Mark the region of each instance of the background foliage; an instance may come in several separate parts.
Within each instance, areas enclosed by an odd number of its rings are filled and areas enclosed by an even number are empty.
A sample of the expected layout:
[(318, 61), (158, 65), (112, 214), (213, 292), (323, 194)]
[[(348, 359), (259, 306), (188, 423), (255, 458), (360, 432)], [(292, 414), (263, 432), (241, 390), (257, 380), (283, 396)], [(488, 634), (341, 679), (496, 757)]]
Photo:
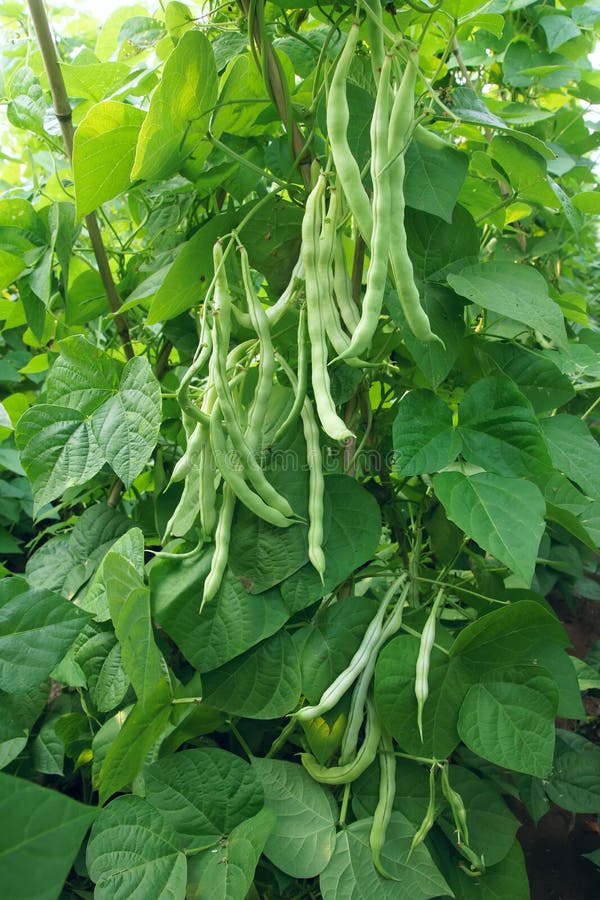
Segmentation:
[[(600, 753), (580, 695), (600, 689), (598, 644), (583, 662), (564, 653), (569, 641), (548, 600), (599, 599), (596, 550), (600, 531), (600, 456), (596, 439), (600, 338), (597, 325), (597, 123), (588, 113), (600, 100), (600, 77), (590, 61), (600, 19), (596, 3), (445, 0), (439, 9), (389, 4), (383, 23), (419, 45), (418, 115), (427, 132), (447, 142), (441, 150), (422, 136), (406, 149), (406, 224), (409, 250), (427, 313), (444, 344), (422, 344), (409, 331), (391, 284), (367, 371), (331, 366), (333, 394), (360, 442), (345, 449), (322, 437), (326, 473), (324, 585), (308, 561), (305, 525), (278, 530), (239, 507), (232, 528), (230, 563), (216, 601), (197, 614), (213, 546), (196, 523), (154, 559), (182, 489), (169, 478), (187, 440), (175, 392), (197, 349), (199, 311), (213, 276), (212, 243), (237, 228), (267, 306), (283, 291), (298, 256), (308, 168), (295, 161), (301, 134), (313, 159), (327, 160), (325, 90), (353, 14), (347, 4), (260, 3), (262, 36), (249, 47), (248, 6), (125, 5), (101, 23), (74, 8), (54, 7), (50, 13), (76, 132), (71, 166), (51, 104), (48, 79), (25, 5), (1, 2), (3, 128), (0, 215), (0, 548), (0, 811), (11, 825), (0, 837), (0, 879), (7, 897), (193, 897), (527, 897), (529, 893), (515, 817), (504, 797), (518, 798), (537, 822), (553, 802), (574, 813), (597, 814), (600, 802)], [(379, 790), (377, 762), (348, 790), (316, 784), (297, 759), (307, 749), (323, 764), (335, 761), (349, 709), (345, 700), (316, 722), (291, 727), (289, 717), (304, 699), (312, 704), (351, 659), (392, 576), (410, 573), (410, 604), (402, 631), (381, 650), (374, 677), (374, 698), (398, 751), (394, 809), (381, 859), (394, 880), (383, 879), (372, 864), (368, 833)], [(368, 164), (374, 93), (367, 23), (349, 77), (350, 142), (362, 166)], [(429, 768), (444, 759), (467, 810), (470, 852), (483, 862), (473, 879), (446, 800), (438, 795), (430, 836), (406, 858), (429, 803)], [(299, 514), (306, 513), (307, 476), (301, 432), (287, 434), (265, 468)], [(415, 667), (423, 624), (440, 586), (446, 595), (431, 661), (422, 740), (417, 725)], [(121, 307), (118, 316), (91, 250), (89, 216), (95, 209)], [(290, 308), (273, 333), (278, 352), (295, 361), (298, 309)], [(288, 381), (281, 377), (265, 427), (266, 446), (292, 401)], [(363, 252), (347, 227), (344, 248), (360, 288)], [(254, 47), (277, 56), (280, 80), (263, 79)], [(227, 265), (235, 299), (240, 274), (233, 253)], [(242, 322), (234, 327), (234, 343), (250, 337)], [(555, 729), (555, 716), (577, 723)], [(285, 468), (288, 451), (300, 464)]]

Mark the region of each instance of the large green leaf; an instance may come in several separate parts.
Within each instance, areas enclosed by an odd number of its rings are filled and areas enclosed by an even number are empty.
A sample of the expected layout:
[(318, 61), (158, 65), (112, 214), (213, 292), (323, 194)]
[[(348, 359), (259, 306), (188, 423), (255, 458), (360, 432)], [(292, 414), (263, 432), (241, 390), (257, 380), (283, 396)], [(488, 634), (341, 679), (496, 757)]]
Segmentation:
[(406, 858), (416, 829), (401, 813), (396, 812), (392, 814), (386, 835), (386, 840), (381, 853), (381, 863), (394, 879), (385, 879), (377, 871), (373, 863), (369, 840), (372, 819), (361, 819), (338, 833), (334, 854), (329, 864), (320, 876), (320, 884), (323, 900), (395, 900), (404, 897), (419, 900), (448, 895), (450, 890), (443, 876), (437, 868), (424, 844), (416, 847), (408, 862)]
[(144, 772), (145, 798), (177, 832), (186, 848), (208, 845), (227, 835), (246, 818), (250, 818), (260, 811), (264, 803), (263, 789), (254, 769), (243, 759), (222, 749), (212, 747), (186, 750), (160, 759)]
[(569, 640), (559, 621), (545, 606), (532, 600), (521, 600), (482, 616), (462, 630), (455, 640), (450, 650), (450, 657), (460, 656), (462, 664), (475, 674), (519, 663), (534, 664), (540, 648), (546, 646), (561, 648), (568, 645)]
[(558, 731), (557, 751), (551, 776), (544, 785), (546, 792), (551, 800), (564, 809), (580, 813), (596, 813), (600, 806), (600, 748), (580, 736)]
[(87, 866), (91, 879), (96, 883), (94, 895), (99, 900), (126, 900), (142, 900), (149, 897), (168, 897), (174, 900), (184, 900), (187, 874), (186, 858), (180, 847), (179, 838), (171, 825), (160, 816), (155, 809), (138, 796), (123, 796), (114, 800), (101, 813), (92, 830), (87, 849)]
[(145, 116), (144, 112), (136, 107), (115, 101), (104, 101), (93, 106), (79, 124), (74, 136), (73, 166), (77, 206), (77, 217), (83, 217), (106, 201), (127, 190), (131, 183), (130, 176), (138, 135)]
[(0, 882), (3, 894), (12, 900), (54, 900), (58, 897), (87, 830), (96, 817), (98, 810), (75, 801), (60, 793), (6, 774), (0, 774), (0, 817), (6, 826), (0, 830)]
[(142, 178), (148, 181), (167, 178), (175, 173), (193, 153), (195, 164), (200, 164), (210, 153), (211, 145), (206, 138), (209, 122), (217, 96), (217, 76), (214, 56), (210, 42), (203, 32), (195, 30), (185, 33), (167, 59), (159, 85), (152, 95), (149, 111), (140, 131), (131, 175), (132, 179)]
[(493, 362), (493, 369), (490, 374), (502, 373), (515, 381), (521, 391), (529, 401), (537, 413), (550, 411), (567, 403), (575, 394), (570, 378), (564, 375), (553, 361), (551, 354), (547, 351), (532, 352), (531, 348), (525, 349), (519, 345), (487, 341), (484, 348), (485, 353)]
[(489, 473), (482, 473), (468, 477), (459, 472), (444, 472), (434, 476), (434, 490), (445, 508), (448, 518), (486, 550), (511, 569), (529, 586), (533, 577), (539, 545), (544, 529), (545, 503), (539, 490), (530, 482)]
[[(88, 589), (83, 597), (78, 599), (78, 606), (92, 613), (97, 621), (107, 621), (110, 617), (104, 566), (106, 556), (105, 554), (89, 585)], [(144, 534), (139, 528), (130, 528), (109, 546), (112, 552), (126, 558), (142, 578), (144, 573)], [(130, 520), (126, 520), (127, 524), (130, 525)]]
[(452, 426), (452, 412), (443, 401), (430, 391), (421, 389), (407, 392), (401, 399), (393, 427), (393, 443), (395, 455), (395, 465), (398, 475), (403, 476), (436, 472), (444, 468), (455, 459), (461, 448), (461, 441), (458, 432)]
[(222, 77), (218, 107), (213, 120), (213, 126), (217, 135), (225, 132), (238, 135), (248, 136), (260, 134), (271, 128), (262, 122), (262, 116), (270, 105), (270, 99), (252, 56), (248, 52), (233, 58), (229, 63)]
[(263, 787), (266, 807), (274, 811), (277, 817), (273, 831), (267, 841), (264, 852), (268, 859), (282, 871), (295, 878), (313, 878), (327, 866), (335, 847), (335, 825), (337, 817), (337, 809), (329, 792), (322, 786), (313, 781), (303, 767), (297, 764), (280, 760), (253, 758), (252, 764)]
[(300, 662), (294, 643), (286, 632), (281, 631), (220, 668), (210, 672), (203, 678), (204, 700), (210, 705), (235, 715), (256, 719), (268, 719), (277, 718), (292, 712), (299, 702), (301, 687)]
[(470, 260), (479, 256), (479, 234), (473, 218), (465, 208), (456, 205), (451, 222), (445, 222), (441, 219), (428, 213), (411, 209), (407, 212), (406, 225), (408, 246), (415, 270), (421, 279), (425, 279), (454, 262), (465, 259)]
[(441, 759), (450, 755), (459, 742), (456, 721), (463, 698), (470, 684), (470, 679), (464, 677), (460, 667), (449, 661), (447, 654), (434, 647), (431, 654), (428, 682), (429, 694), (423, 710), (423, 741), (420, 735), (417, 722), (417, 701), (415, 695), (416, 666), (420, 644), (419, 640), (411, 635), (401, 635), (389, 642), (379, 654), (375, 672), (374, 694), (377, 708), (381, 718), (404, 751), (420, 756), (430, 756)]
[(584, 491), (589, 496), (595, 499), (600, 499), (600, 448), (584, 422), (576, 416), (564, 414), (543, 419), (542, 426), (553, 464)]
[(121, 645), (123, 667), (133, 685), (138, 701), (144, 705), (147, 698), (152, 695), (160, 684), (168, 686), (165, 662), (155, 642), (150, 612), (150, 591), (145, 585), (135, 566), (120, 554), (110, 550), (103, 563), (108, 603), (116, 635)]
[(0, 689), (12, 693), (27, 691), (43, 682), (66, 653), (70, 646), (89, 620), (89, 615), (82, 611), (59, 595), (43, 589), (29, 589), (23, 580), (16, 578), (7, 578), (0, 581)]
[[(168, 722), (172, 708), (170, 692), (165, 682), (160, 682), (154, 693), (146, 699), (144, 705), (138, 702), (129, 712), (121, 728), (110, 743), (100, 766), (96, 781), (100, 796), (100, 802), (104, 803), (113, 794), (130, 784), (140, 774), (150, 749), (162, 737)], [(122, 721), (122, 713), (119, 713), (119, 721)]]
[(85, 64), (61, 64), (61, 70), (65, 83), (66, 90), (70, 97), (87, 99), (97, 102), (116, 91), (129, 77), (131, 70), (129, 66), (122, 62), (106, 61), (102, 63), (96, 62)]
[(521, 666), (494, 670), (486, 674), (485, 680), (469, 689), (461, 707), (458, 723), (458, 731), (465, 744), (479, 755), (502, 767), (540, 777), (546, 777), (552, 765), (554, 746), (554, 723), (558, 702), (558, 691), (550, 673), (539, 666)]
[(232, 830), (228, 837), (219, 843), (219, 853), (207, 852), (192, 856), (188, 863), (188, 881), (186, 895), (187, 900), (199, 900), (208, 896), (213, 900), (245, 900), (252, 884), (257, 863), (275, 823), (275, 816), (271, 809), (263, 809), (256, 815), (243, 821)]
[(447, 222), (451, 222), (454, 208), (468, 169), (468, 159), (466, 155), (451, 148), (436, 150), (414, 140), (409, 145), (406, 152), (405, 201), (407, 206), (435, 215)]
[(497, 377), (490, 377), (477, 382), (467, 390), (459, 408), (459, 431), (462, 438), (462, 455), (470, 462), (488, 471), (507, 476), (536, 475), (542, 474), (551, 468), (551, 462), (539, 424), (529, 403), (512, 381)]
[(100, 712), (107, 712), (113, 709), (121, 703), (130, 684), (130, 680), (123, 667), (121, 646), (112, 634), (108, 632), (100, 632), (89, 639), (75, 654), (75, 661), (81, 668), (85, 676), (90, 698), (96, 709)]
[[(310, 562), (289, 578), (282, 582), (280, 587), (283, 599), (291, 612), (295, 612), (308, 606), (328, 592), (333, 590), (353, 572), (371, 558), (379, 540), (381, 529), (381, 514), (375, 498), (353, 479), (343, 475), (330, 475), (325, 478), (324, 521), (325, 538), (323, 547), (326, 560), (326, 569), (323, 584)], [(360, 529), (355, 528), (357, 521), (361, 525)]]
[(507, 262), (496, 262), (492, 261), (464, 267), (458, 273), (448, 275), (448, 281), (454, 290), (472, 302), (497, 314), (524, 324), (544, 334), (561, 347), (566, 347), (566, 335), (564, 321), (560, 307), (549, 297), (547, 284), (542, 274), (531, 267)]
[(123, 365), (85, 340), (83, 336), (77, 335), (60, 342), (61, 355), (48, 376), (46, 393), (49, 403), (34, 405), (19, 420), (16, 436), (24, 467), (32, 483), (37, 509), (62, 493), (66, 487), (83, 483), (91, 478), (106, 461), (128, 486), (141, 471), (150, 457), (158, 438), (161, 419), (161, 398), (160, 387), (145, 357), (135, 357)]
[(505, 172), (518, 199), (553, 207), (557, 207), (557, 201), (553, 191), (547, 180), (546, 165), (545, 159), (536, 152), (511, 135), (497, 135), (492, 139), (488, 152), (491, 157)]
[(185, 657), (202, 673), (218, 668), (277, 632), (289, 618), (289, 613), (277, 589), (251, 595), (242, 581), (227, 570), (217, 596), (198, 614), (201, 598), (203, 582), (209, 570), (211, 556), (205, 555), (193, 560), (160, 560), (151, 568), (150, 581), (153, 611), (159, 624), (174, 641)]

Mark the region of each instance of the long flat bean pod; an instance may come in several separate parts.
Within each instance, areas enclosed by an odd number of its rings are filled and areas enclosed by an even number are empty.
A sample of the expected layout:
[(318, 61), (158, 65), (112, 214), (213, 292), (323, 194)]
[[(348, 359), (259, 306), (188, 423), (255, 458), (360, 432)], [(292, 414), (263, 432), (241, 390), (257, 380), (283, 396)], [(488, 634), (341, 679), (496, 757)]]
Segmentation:
[(347, 269), (341, 232), (337, 231), (335, 239), (334, 254), (334, 287), (335, 299), (342, 319), (349, 332), (353, 333), (359, 322), (358, 310), (353, 300), (351, 284)]
[(367, 705), (367, 720), (364, 740), (354, 759), (345, 765), (329, 767), (320, 765), (311, 754), (301, 754), (301, 762), (314, 780), (326, 784), (347, 784), (357, 779), (375, 760), (377, 753), (377, 749), (381, 735), (381, 730), (378, 718), (370, 701)]
[(284, 528), (296, 523), (294, 519), (289, 519), (278, 510), (264, 502), (262, 498), (256, 492), (251, 489), (241, 473), (231, 462), (226, 442), (226, 436), (221, 423), (221, 410), (220, 401), (216, 402), (211, 414), (210, 425), (211, 444), (217, 465), (223, 478), (238, 499), (252, 512), (264, 520), (277, 527)]
[(347, 135), (349, 119), (349, 110), (347, 96), (347, 80), (350, 66), (358, 41), (360, 26), (358, 22), (353, 22), (350, 29), (343, 49), (336, 66), (330, 86), (327, 107), (327, 131), (335, 167), (357, 227), (367, 245), (370, 245), (373, 222), (369, 198), (363, 185), (359, 166), (350, 148)]
[(275, 368), (275, 361), (268, 320), (265, 311), (255, 293), (252, 281), (247, 253), (244, 247), (240, 247), (240, 253), (242, 276), (250, 318), (254, 329), (259, 339), (260, 360), (259, 365), (258, 380), (253, 401), (248, 416), (248, 421), (245, 438), (251, 450), (255, 452), (260, 447), (265, 420), (272, 393)]
[[(308, 552), (310, 560), (323, 582), (326, 565), (325, 558), (322, 547), (324, 534), (323, 529), (324, 484), (319, 431), (312, 405), (308, 397), (304, 397), (301, 412), (304, 434), (307, 450), (307, 462), (309, 469), (309, 492), (308, 515), (309, 519), (308, 542)], [(291, 368), (280, 355), (279, 361), (297, 395), (299, 391), (299, 384)]]
[[(265, 308), (265, 313), (270, 326), (275, 326), (283, 316), (288, 308), (292, 306), (303, 289), (304, 271), (304, 265), (301, 255), (293, 268), (288, 284), (283, 292), (274, 304), (270, 307)], [(249, 313), (243, 311), (232, 305), (232, 311), (236, 319), (241, 326), (249, 329), (253, 327)]]
[(384, 878), (398, 880), (384, 868), (381, 859), (381, 854), (393, 808), (393, 804), (396, 791), (396, 759), (391, 734), (382, 726), (378, 755), (380, 768), (380, 775), (378, 801), (374, 813), (369, 839), (372, 857), (374, 866)]
[(390, 191), (390, 168), (388, 164), (388, 139), (391, 56), (386, 54), (381, 73), (371, 127), (371, 142), (372, 146), (371, 171), (373, 186), (373, 227), (366, 289), (359, 323), (353, 334), (350, 344), (346, 351), (339, 355), (341, 359), (360, 356), (369, 349), (374, 334), (377, 327), (382, 307), (388, 268), (388, 259), (390, 244), (390, 220), (391, 214)]
[(415, 283), (412, 263), (408, 254), (406, 233), (404, 221), (405, 208), (404, 195), (405, 162), (404, 151), (410, 139), (414, 120), (414, 95), (417, 73), (416, 64), (409, 55), (400, 85), (393, 103), (389, 124), (389, 156), (391, 161), (389, 175), (389, 183), (391, 204), (389, 257), (393, 277), (399, 300), (409, 328), (418, 339), (427, 342), (440, 340), (433, 332), (427, 315), (422, 307), (418, 290)]
[(438, 594), (422, 631), (419, 652), (416, 664), (415, 689), (418, 710), (417, 719), (420, 736), (423, 742), (423, 709), (429, 693), (428, 678), (431, 655), (435, 638), (435, 632), (438, 609), (444, 594), (443, 588)]
[(297, 369), (298, 377), (296, 378), (290, 370), (286, 372), (294, 390), (294, 400), (291, 408), (283, 423), (279, 426), (272, 442), (277, 443), (280, 439), (297, 420), (302, 412), (306, 396), (308, 376), (308, 352), (306, 336), (306, 310), (304, 306), (300, 309), (298, 325), (298, 358)]
[(216, 595), (220, 587), (228, 560), (231, 528), (236, 499), (234, 493), (226, 483), (223, 488), (222, 504), (220, 510), (215, 535), (215, 546), (211, 562), (211, 566), (204, 583), (202, 600), (199, 611), (201, 613), (205, 604), (210, 602)]
[(327, 350), (325, 332), (321, 312), (323, 304), (317, 273), (319, 238), (322, 217), (321, 206), (327, 182), (322, 172), (308, 198), (302, 224), (302, 250), (305, 268), (307, 319), (311, 351), (311, 377), (317, 411), (324, 430), (334, 440), (343, 441), (353, 437), (352, 433), (338, 415), (331, 395), (329, 374), (327, 367)]

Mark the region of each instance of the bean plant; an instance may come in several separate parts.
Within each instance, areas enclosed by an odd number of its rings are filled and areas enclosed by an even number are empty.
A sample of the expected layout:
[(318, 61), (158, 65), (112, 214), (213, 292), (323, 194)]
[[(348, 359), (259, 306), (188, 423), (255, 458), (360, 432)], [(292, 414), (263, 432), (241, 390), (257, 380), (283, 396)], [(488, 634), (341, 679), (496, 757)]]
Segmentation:
[(134, 3), (97, 20), (79, 7), (1, 1), (3, 136), (0, 169), (0, 554), (0, 891), (6, 898), (221, 898), (225, 900), (495, 898), (525, 900), (530, 890), (517, 830), (524, 816), (537, 822), (553, 804), (592, 817), (600, 807), (600, 753), (581, 693), (600, 689), (600, 653), (576, 660), (554, 607), (599, 598), (596, 553), (600, 531), (600, 453), (596, 439), (600, 338), (597, 323), (597, 122), (600, 82), (592, 64), (600, 7), (575, 0), (416, 0), (383, 5), (377, 0)]

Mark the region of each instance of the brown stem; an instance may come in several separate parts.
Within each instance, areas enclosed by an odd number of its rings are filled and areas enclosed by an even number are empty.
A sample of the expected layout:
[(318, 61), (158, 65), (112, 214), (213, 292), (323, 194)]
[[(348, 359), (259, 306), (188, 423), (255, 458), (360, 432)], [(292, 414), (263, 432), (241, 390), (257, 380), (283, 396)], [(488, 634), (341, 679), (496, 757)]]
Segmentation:
[[(74, 130), (72, 120), (72, 112), (43, 0), (28, 0), (28, 4), (49, 83), (55, 114), (60, 126), (68, 158), (72, 163)], [(112, 312), (117, 314), (122, 304), (111, 271), (106, 251), (95, 214), (91, 213), (85, 219), (92, 246), (105, 292)], [(119, 314), (115, 316), (115, 325), (126, 356), (129, 360), (134, 356), (127, 321), (123, 315)]]
[[(309, 189), (311, 185), (310, 158), (306, 151), (306, 142), (286, 103), (286, 92), (283, 80), (285, 76), (283, 72), (279, 61), (269, 41), (265, 41), (263, 47), (258, 23), (255, 20), (253, 31), (254, 42), (260, 54), (266, 56), (267, 70), (269, 82), (266, 86), (273, 99), (281, 119), (285, 126), (291, 130), (292, 145), (294, 156), (300, 160), (299, 167), (305, 187)], [(244, 13), (248, 18), (250, 10), (250, 0), (239, 0)]]

